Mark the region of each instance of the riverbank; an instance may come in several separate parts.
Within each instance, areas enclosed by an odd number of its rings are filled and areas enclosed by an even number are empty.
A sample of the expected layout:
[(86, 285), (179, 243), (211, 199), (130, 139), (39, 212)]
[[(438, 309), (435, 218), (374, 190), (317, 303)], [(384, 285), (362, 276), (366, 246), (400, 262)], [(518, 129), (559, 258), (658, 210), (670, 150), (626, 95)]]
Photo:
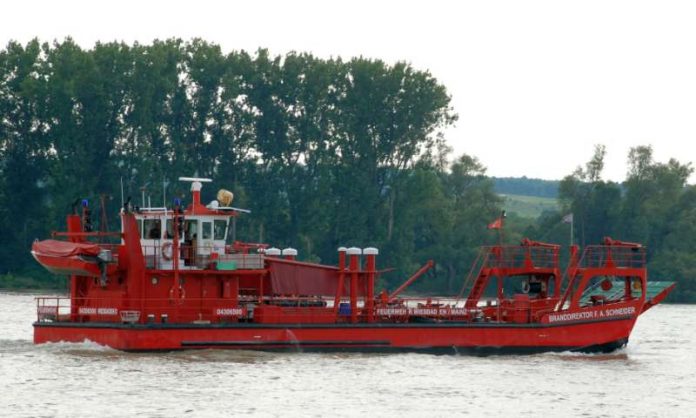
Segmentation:
[(67, 288), (67, 281), (64, 276), (48, 275), (37, 277), (32, 275), (18, 274), (10, 274), (0, 275), (0, 291), (9, 291), (21, 293), (48, 292), (53, 292), (60, 291), (65, 292)]

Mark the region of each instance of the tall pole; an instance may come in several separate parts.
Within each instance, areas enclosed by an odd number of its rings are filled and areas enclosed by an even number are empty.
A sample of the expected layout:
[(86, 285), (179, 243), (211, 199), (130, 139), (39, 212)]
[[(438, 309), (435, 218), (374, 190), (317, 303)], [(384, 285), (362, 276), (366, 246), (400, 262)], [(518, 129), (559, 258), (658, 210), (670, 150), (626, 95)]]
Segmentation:
[(346, 258), (346, 254), (347, 248), (343, 247), (338, 247), (338, 282), (335, 295), (334, 302), (334, 315), (338, 315), (341, 300), (344, 288), (344, 275)]
[(502, 248), (504, 237), (504, 227), (506, 215), (506, 211), (502, 210), (500, 218), (499, 239), (499, 246)]
[(499, 230), (498, 228), (499, 241), (499, 245), (502, 249), (503, 237), (503, 232), (504, 222), (501, 217), (501, 224)]
[(571, 216), (570, 229), (570, 244), (571, 248), (574, 242), (573, 236), (574, 230), (574, 216)]

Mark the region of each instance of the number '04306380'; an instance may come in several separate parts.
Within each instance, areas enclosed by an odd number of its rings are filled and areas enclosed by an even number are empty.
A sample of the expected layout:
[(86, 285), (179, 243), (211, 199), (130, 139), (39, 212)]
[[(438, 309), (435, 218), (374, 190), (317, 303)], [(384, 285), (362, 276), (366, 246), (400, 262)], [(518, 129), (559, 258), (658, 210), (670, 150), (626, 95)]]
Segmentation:
[(219, 316), (242, 316), (244, 313), (244, 309), (240, 307), (236, 307), (234, 308), (220, 308), (216, 309), (216, 315)]

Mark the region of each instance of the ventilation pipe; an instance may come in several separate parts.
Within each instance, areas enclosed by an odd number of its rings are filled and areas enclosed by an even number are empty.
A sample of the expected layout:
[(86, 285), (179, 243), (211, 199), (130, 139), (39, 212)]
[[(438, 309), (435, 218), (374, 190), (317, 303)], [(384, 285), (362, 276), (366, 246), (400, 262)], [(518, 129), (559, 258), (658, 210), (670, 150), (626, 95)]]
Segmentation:
[(358, 318), (357, 313), (358, 285), (359, 274), (361, 249), (356, 247), (352, 247), (347, 249), (346, 253), (349, 257), (349, 270), (351, 275), (350, 292), (351, 320), (352, 323), (357, 323)]

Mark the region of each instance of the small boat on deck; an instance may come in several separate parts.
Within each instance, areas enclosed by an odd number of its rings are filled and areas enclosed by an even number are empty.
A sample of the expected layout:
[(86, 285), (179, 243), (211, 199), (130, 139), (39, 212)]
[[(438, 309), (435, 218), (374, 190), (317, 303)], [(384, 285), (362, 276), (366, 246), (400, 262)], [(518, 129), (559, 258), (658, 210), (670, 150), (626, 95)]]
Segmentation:
[(231, 207), (232, 194), (223, 190), (208, 206), (201, 203), (200, 192), (207, 179), (181, 178), (191, 183), (192, 201), (185, 209), (178, 200), (171, 208), (133, 208), (128, 204), (121, 210), (121, 231), (116, 234), (117, 242), (97, 243), (109, 234), (93, 232), (82, 214), (68, 214), (68, 232), (54, 233), (54, 239), (33, 243), (32, 255), (51, 272), (69, 275), (70, 293), (68, 297), (37, 297), (37, 320), (34, 324), (34, 343), (91, 341), (121, 350), (136, 351), (214, 348), (263, 350), (344, 351), (416, 351), (446, 353), (528, 353), (565, 350), (609, 352), (625, 345), (639, 316), (668, 296), (675, 283), (647, 281), (645, 248), (641, 244), (605, 239), (600, 245), (588, 246), (582, 253), (573, 245), (567, 269), (560, 268), (560, 246), (525, 239), (517, 246), (483, 246), (459, 294), (441, 298), (404, 298), (401, 293), (435, 264), (431, 260), (395, 290), (376, 292), (375, 284), (382, 271), (377, 268), (378, 248), (339, 247), (336, 266), (298, 261), (295, 248), (277, 249), (265, 244), (228, 240), (231, 222), (245, 210)]
[[(66, 275), (76, 275), (88, 277), (105, 277), (109, 274), (108, 267), (111, 260), (110, 252), (101, 248), (98, 244), (90, 243), (63, 241), (50, 239), (48, 240), (33, 242), (31, 254), (39, 263), (52, 273)], [(111, 274), (115, 267), (112, 263)]]

